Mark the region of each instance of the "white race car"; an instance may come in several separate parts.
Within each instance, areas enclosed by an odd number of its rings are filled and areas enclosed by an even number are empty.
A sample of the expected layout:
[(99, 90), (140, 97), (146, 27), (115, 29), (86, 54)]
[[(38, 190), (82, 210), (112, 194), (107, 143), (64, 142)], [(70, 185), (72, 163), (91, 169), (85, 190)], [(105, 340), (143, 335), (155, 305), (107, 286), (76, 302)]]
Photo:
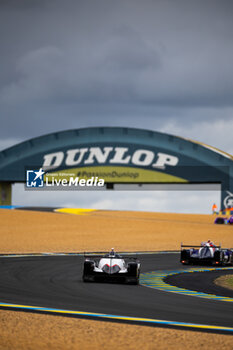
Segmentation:
[(86, 282), (114, 281), (118, 282), (122, 282), (132, 284), (139, 284), (140, 267), (140, 263), (137, 258), (133, 257), (125, 256), (124, 257), (120, 255), (115, 253), (114, 249), (112, 248), (111, 252), (107, 254), (103, 255), (95, 255), (91, 254), (85, 255), (84, 267), (83, 272), (83, 281)]

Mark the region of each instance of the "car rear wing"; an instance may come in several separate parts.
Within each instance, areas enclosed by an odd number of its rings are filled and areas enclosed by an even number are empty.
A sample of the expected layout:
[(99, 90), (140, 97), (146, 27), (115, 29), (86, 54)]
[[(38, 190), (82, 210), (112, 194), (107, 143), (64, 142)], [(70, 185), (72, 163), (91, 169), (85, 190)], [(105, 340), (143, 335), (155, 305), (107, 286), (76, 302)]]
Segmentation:
[(132, 260), (137, 261), (138, 259), (137, 254), (135, 254), (136, 256), (127, 255), (126, 253), (122, 254), (124, 255), (116, 253), (116, 256), (108, 256), (109, 252), (96, 252), (92, 253), (84, 252), (84, 258), (96, 259), (100, 259), (102, 258), (106, 255), (108, 255), (107, 258), (112, 259), (118, 259), (116, 258), (123, 259)]
[[(183, 245), (181, 242), (181, 249), (184, 248), (201, 248), (204, 247), (200, 244), (201, 245), (191, 245), (193, 244), (187, 245)], [(217, 245), (214, 245), (215, 248), (221, 248), (221, 244)]]

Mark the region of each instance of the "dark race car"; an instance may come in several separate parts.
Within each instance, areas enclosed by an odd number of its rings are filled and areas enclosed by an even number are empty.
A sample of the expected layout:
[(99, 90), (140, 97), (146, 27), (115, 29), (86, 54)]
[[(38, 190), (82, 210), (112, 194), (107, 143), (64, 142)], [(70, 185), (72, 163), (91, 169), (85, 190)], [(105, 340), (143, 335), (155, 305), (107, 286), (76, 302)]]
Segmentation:
[(216, 217), (215, 221), (213, 222), (216, 224), (227, 224), (227, 219), (228, 221), (227, 217)]
[(139, 284), (140, 267), (140, 263), (136, 257), (124, 256), (115, 253), (113, 248), (111, 252), (103, 255), (97, 255), (91, 254), (85, 255), (85, 258), (83, 272), (83, 282), (115, 282), (133, 284)]
[(218, 218), (217, 216), (214, 222), (216, 224), (233, 224), (233, 216), (229, 217), (231, 218), (223, 217), (219, 216)]
[(202, 244), (198, 246), (192, 245), (185, 245), (181, 244), (181, 248), (180, 261), (183, 264), (195, 264), (199, 265), (203, 264), (210, 265), (233, 265), (233, 254), (232, 249), (224, 249), (219, 246), (214, 245), (211, 241), (200, 243)]

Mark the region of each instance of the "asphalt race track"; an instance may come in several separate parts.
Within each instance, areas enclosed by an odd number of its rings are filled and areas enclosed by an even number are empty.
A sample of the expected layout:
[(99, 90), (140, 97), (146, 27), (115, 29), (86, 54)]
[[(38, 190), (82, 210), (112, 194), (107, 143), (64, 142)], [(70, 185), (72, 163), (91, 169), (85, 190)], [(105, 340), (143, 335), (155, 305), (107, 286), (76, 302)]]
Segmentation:
[[(233, 327), (233, 303), (206, 299), (162, 291), (146, 287), (111, 283), (82, 283), (82, 276), (83, 256), (40, 256), (0, 258), (0, 303), (7, 303), (29, 305), (51, 308), (55, 308), (96, 313), (119, 315), (134, 317), (159, 319), (173, 321), (227, 327)], [(200, 290), (208, 293), (219, 292), (228, 296), (230, 292), (222, 288), (213, 286), (212, 279), (227, 272), (204, 272), (192, 274), (185, 274), (169, 277), (169, 282), (188, 289), (201, 287)], [(139, 255), (142, 267), (140, 272), (146, 272), (158, 270), (176, 270), (186, 268), (179, 263), (179, 254), (157, 254)], [(233, 269), (227, 273), (233, 273)], [(192, 278), (195, 274), (194, 283)]]
[(177, 287), (184, 288), (201, 292), (208, 293), (216, 295), (229, 297), (232, 298), (233, 296), (233, 290), (224, 288), (214, 283), (214, 280), (224, 274), (233, 274), (233, 270), (229, 270), (224, 273), (221, 271), (214, 271), (210, 273), (204, 273), (204, 278), (199, 278), (201, 277), (199, 273), (193, 273), (189, 274), (185, 273), (185, 274), (169, 276), (169, 277), (165, 279), (165, 282), (172, 285)]

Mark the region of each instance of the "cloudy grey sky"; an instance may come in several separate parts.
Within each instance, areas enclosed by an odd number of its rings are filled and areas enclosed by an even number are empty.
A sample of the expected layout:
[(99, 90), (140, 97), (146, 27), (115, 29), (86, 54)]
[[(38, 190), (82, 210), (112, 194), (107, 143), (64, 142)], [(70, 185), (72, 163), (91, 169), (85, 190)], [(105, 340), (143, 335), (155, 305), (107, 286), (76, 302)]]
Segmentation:
[[(190, 138), (205, 142), (233, 154), (232, 132), (233, 128), (233, 20), (233, 4), (231, 0), (142, 0), (84, 0), (0, 0), (0, 116), (1, 120), (0, 137), (0, 150), (32, 137), (59, 130), (92, 126), (125, 126), (152, 129)], [(15, 191), (15, 201), (19, 201), (17, 195)]]

